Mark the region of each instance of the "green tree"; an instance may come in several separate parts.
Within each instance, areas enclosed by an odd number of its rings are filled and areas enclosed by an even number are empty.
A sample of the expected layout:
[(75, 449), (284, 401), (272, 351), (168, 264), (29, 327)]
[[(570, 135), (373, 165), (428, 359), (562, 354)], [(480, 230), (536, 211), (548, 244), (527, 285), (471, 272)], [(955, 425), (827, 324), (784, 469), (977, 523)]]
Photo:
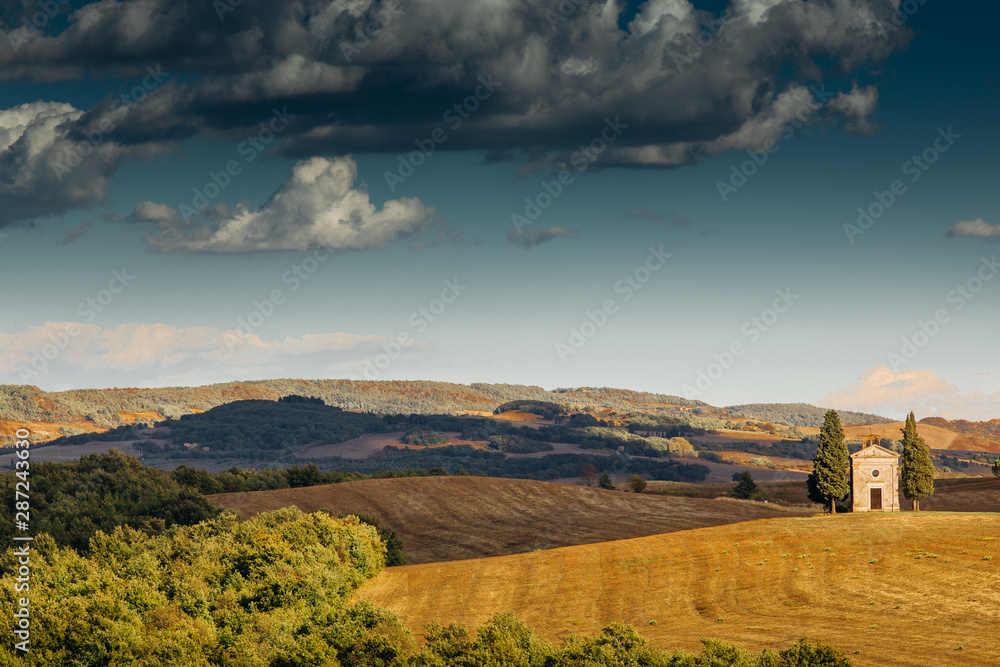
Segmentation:
[(610, 477), (608, 473), (605, 471), (601, 473), (598, 483), (598, 486), (603, 489), (610, 490), (615, 490), (616, 487), (614, 486)]
[(929, 449), (923, 438), (917, 434), (915, 418), (912, 410), (907, 417), (903, 432), (903, 450), (900, 475), (904, 496), (912, 502), (913, 511), (919, 511), (919, 500), (934, 494), (934, 472)]
[(638, 474), (633, 474), (626, 483), (635, 493), (642, 493), (647, 486), (646, 480)]
[(836, 513), (836, 501), (845, 498), (849, 492), (849, 456), (839, 416), (835, 410), (828, 410), (825, 414), (820, 434), (820, 442), (814, 459), (813, 482), (819, 495), (830, 504), (831, 513)]
[(1000, 458), (999, 456), (993, 464), (991, 469), (994, 476), (1000, 477)]
[(745, 499), (752, 499), (758, 495), (760, 491), (749, 471), (744, 471), (741, 475), (738, 483), (734, 489), (733, 494), (736, 498)]

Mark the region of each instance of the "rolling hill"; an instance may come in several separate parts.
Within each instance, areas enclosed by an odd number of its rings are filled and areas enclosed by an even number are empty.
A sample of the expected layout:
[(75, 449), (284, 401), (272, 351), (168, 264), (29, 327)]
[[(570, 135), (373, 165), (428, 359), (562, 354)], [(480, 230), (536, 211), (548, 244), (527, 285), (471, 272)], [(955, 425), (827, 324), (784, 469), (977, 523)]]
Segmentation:
[[(822, 425), (827, 409), (804, 403), (766, 403), (764, 404), (748, 404), (728, 406), (724, 409), (731, 415), (799, 427), (813, 427), (818, 428)], [(873, 414), (848, 411), (837, 411), (843, 425), (854, 425), (880, 423), (892, 421), (888, 418)]]
[(614, 621), (625, 621), (665, 648), (697, 649), (700, 637), (721, 637), (753, 649), (786, 645), (804, 636), (844, 648), (858, 666), (887, 667), (997, 665), (996, 627), (1000, 626), (1000, 514), (944, 514), (924, 513), (856, 514), (763, 520), (494, 558), (403, 566), (384, 571), (360, 590), (357, 597), (394, 610), (418, 636), (426, 622), (479, 624), (497, 611), (510, 610), (549, 638), (592, 633)]
[(806, 515), (816, 512), (811, 508), (782, 508), (776, 505), (726, 499), (714, 500), (633, 494), (565, 484), (511, 479), (458, 476), (369, 480), (314, 487), (216, 495), (207, 497), (216, 506), (235, 510), (245, 517), (294, 504), (305, 512), (323, 509), (339, 514), (354, 513), (374, 515), (397, 531), (405, 546), (409, 563), (422, 563), (507, 554), (640, 536), (775, 516)]
[(330, 405), (353, 411), (387, 414), (432, 414), (468, 411), (491, 412), (499, 405), (515, 400), (532, 400), (565, 404), (577, 411), (587, 407), (597, 410), (675, 412), (708, 405), (679, 397), (603, 387), (546, 390), (536, 386), (478, 383), (468, 385), (431, 381), (359, 381), (340, 379), (309, 380), (288, 379), (222, 383), (198, 387), (85, 389), (49, 393), (31, 385), (0, 385), (0, 415), (9, 420), (65, 423), (82, 421), (106, 428), (133, 422), (137, 415), (160, 415), (164, 418), (176, 418), (235, 401), (256, 399), (273, 400), (292, 394), (318, 397)]

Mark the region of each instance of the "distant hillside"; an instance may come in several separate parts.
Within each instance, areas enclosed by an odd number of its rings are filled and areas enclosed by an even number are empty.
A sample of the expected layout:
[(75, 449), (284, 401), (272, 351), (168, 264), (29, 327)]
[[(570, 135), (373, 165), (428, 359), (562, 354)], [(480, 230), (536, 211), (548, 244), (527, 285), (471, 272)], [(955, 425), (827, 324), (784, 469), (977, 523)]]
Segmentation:
[(950, 421), (946, 419), (938, 417), (930, 417), (919, 420), (919, 423), (931, 425), (950, 430), (972, 438), (984, 438), (992, 440), (1000, 440), (1000, 419), (996, 419), (983, 422), (972, 422), (964, 420), (954, 420)]
[[(725, 408), (731, 415), (783, 424), (798, 427), (821, 427), (828, 408), (822, 408), (803, 403), (766, 403), (764, 404), (749, 404), (730, 406)], [(844, 411), (837, 411), (843, 425), (860, 425), (893, 422), (893, 419), (873, 414)]]
[(515, 400), (543, 401), (565, 405), (572, 410), (592, 409), (597, 410), (668, 412), (707, 406), (703, 403), (678, 397), (602, 387), (546, 390), (536, 386), (478, 383), (467, 385), (428, 381), (293, 380), (289, 379), (224, 383), (198, 387), (95, 389), (47, 392), (30, 385), (0, 385), (0, 418), (11, 421), (68, 423), (81, 421), (108, 428), (131, 422), (140, 416), (148, 418), (157, 412), (163, 418), (175, 418), (239, 400), (257, 399), (274, 400), (289, 394), (320, 397), (326, 404), (353, 411), (389, 414), (444, 414), (471, 410), (491, 412), (500, 405)]

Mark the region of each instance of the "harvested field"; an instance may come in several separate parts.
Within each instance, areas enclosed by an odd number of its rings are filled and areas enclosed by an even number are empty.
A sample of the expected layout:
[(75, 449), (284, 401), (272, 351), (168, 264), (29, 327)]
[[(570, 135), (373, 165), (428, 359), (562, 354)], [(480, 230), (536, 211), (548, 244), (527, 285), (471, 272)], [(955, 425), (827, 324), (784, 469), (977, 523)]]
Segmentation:
[(858, 667), (947, 667), (996, 665), (1000, 619), (1000, 514), (876, 513), (765, 520), (495, 558), (395, 567), (384, 571), (360, 590), (357, 597), (396, 611), (411, 630), (421, 636), (425, 622), (457, 622), (473, 628), (498, 611), (510, 610), (551, 640), (575, 633), (595, 633), (612, 621), (624, 621), (664, 648), (699, 649), (699, 637), (721, 637), (755, 650), (788, 645), (805, 636), (844, 648)]
[(370, 480), (314, 487), (208, 496), (213, 504), (238, 511), (244, 517), (294, 504), (304, 511), (328, 510), (337, 513), (373, 514), (397, 530), (404, 543), (410, 563), (422, 563), (516, 553), (612, 540), (776, 516), (814, 514), (813, 508), (781, 508), (775, 505), (729, 499), (709, 500), (628, 493), (539, 481), (470, 477), (429, 477)]

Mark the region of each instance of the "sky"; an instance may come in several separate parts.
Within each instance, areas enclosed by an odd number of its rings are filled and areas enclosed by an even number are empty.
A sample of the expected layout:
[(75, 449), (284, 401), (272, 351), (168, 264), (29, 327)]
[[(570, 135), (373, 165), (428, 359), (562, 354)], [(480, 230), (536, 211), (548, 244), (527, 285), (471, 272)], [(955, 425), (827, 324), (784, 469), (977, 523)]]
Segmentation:
[(47, 389), (170, 386), (284, 377), (513, 383), (555, 387), (607, 386), (679, 395), (720, 406), (756, 402), (800, 402), (898, 416), (1000, 419), (999, 281), (995, 110), (1000, 102), (992, 32), (1000, 10), (969, 2), (858, 0), (735, 0), (731, 2), (555, 0), (228, 0), (0, 1), (0, 382)]

